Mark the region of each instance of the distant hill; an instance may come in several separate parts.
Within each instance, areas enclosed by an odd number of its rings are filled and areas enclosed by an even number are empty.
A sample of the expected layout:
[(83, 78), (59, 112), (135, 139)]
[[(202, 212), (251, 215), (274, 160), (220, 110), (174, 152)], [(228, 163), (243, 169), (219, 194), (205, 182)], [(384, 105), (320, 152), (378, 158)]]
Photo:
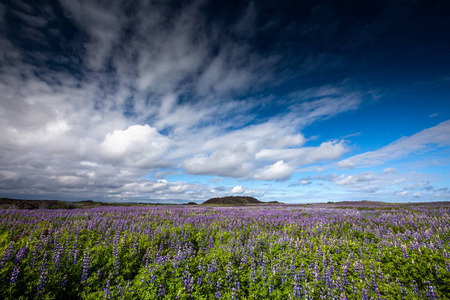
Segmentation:
[(0, 198), (0, 209), (26, 209), (30, 210), (37, 209), (64, 209), (85, 208), (89, 208), (109, 206), (118, 206), (122, 207), (131, 206), (153, 206), (166, 205), (159, 203), (117, 203), (113, 202), (111, 203), (99, 202), (91, 200), (78, 201), (74, 202), (65, 201), (57, 200), (28, 200), (20, 199)]
[(0, 198), (0, 208), (4, 208), (27, 209), (43, 209), (41, 208), (50, 209), (67, 209), (78, 208), (74, 204), (62, 201), (56, 200), (24, 200), (20, 199)]
[(203, 204), (224, 204), (233, 205), (252, 204), (256, 204), (265, 203), (260, 201), (253, 197), (243, 196), (225, 196), (227, 197), (216, 198), (212, 198), (204, 202)]

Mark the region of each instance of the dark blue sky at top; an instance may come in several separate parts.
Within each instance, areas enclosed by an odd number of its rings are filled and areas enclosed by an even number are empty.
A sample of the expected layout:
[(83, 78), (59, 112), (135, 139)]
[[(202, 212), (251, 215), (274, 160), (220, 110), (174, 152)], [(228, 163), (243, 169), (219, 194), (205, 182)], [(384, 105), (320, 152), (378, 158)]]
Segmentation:
[[(202, 10), (206, 17), (206, 29), (209, 23), (218, 24), (220, 31), (212, 33), (220, 35), (217, 41), (229, 40), (249, 42), (253, 49), (262, 56), (273, 56), (277, 58), (276, 73), (282, 75), (281, 83), (275, 79), (269, 91), (266, 86), (253, 88), (250, 92), (269, 92), (279, 97), (300, 88), (352, 79), (364, 87), (389, 88), (395, 85), (405, 85), (417, 81), (431, 81), (447, 75), (450, 62), (450, 41), (448, 37), (450, 8), (446, 1), (283, 1), (212, 1), (205, 4)], [(13, 1), (7, 1), (5, 17), (7, 23), (6, 34), (11, 41), (25, 51), (25, 60), (32, 64), (42, 64), (51, 69), (64, 70), (74, 75), (84, 74), (83, 58), (84, 54), (83, 42), (89, 38), (62, 10), (58, 1), (39, 1), (28, 3), (33, 9), (33, 14), (46, 17), (45, 5), (50, 5), (56, 13), (42, 31), (47, 40), (42, 42), (28, 39), (23, 30), (23, 21), (7, 8), (21, 11), (21, 7)], [(255, 28), (244, 28), (238, 33), (227, 30), (228, 26), (236, 21), (250, 5), (255, 23)], [(190, 1), (167, 1), (173, 4), (165, 19), (167, 27), (187, 5)], [(121, 47), (126, 47), (127, 35), (136, 30), (132, 21), (121, 32)], [(123, 13), (132, 17), (135, 12), (134, 1), (122, 4)], [(36, 59), (37, 53), (46, 55), (45, 59)], [(109, 72), (114, 73), (114, 67), (110, 66)]]
[[(104, 198), (117, 193), (123, 199), (187, 199), (197, 192), (196, 200), (233, 191), (273, 200), (280, 195), (289, 195), (289, 201), (305, 201), (325, 185), (327, 190), (352, 194), (368, 192), (360, 186), (370, 172), (371, 196), (390, 195), (394, 201), (400, 195), (424, 199), (423, 182), (430, 182), (428, 198), (447, 199), (450, 180), (445, 174), (450, 163), (447, 158), (449, 144), (442, 141), (449, 134), (446, 121), (450, 119), (450, 4), (446, 1), (76, 1), (38, 0), (34, 1), (5, 1), (1, 6), (0, 80), (3, 97), (0, 114), (13, 116), (29, 106), (40, 111), (41, 118), (20, 122), (5, 120), (3, 136), (9, 136), (0, 156), (0, 191), (9, 196), (72, 198), (69, 191), (91, 183), (93, 188), (82, 188), (84, 197)], [(38, 145), (64, 138), (73, 151), (44, 146), (26, 146), (42, 132)], [(48, 168), (39, 174), (29, 170), (36, 159)], [(207, 143), (222, 136), (225, 145), (214, 147)], [(14, 152), (22, 153), (23, 161), (11, 163)], [(28, 179), (36, 183), (33, 189), (22, 188)], [(129, 189), (134, 183), (142, 192), (131, 195)], [(222, 159), (215, 171), (207, 165)], [(263, 188), (268, 181), (278, 193)], [(388, 183), (397, 179), (400, 185), (394, 188)], [(72, 172), (65, 170), (64, 165), (72, 165)], [(380, 160), (371, 167), (369, 159)], [(300, 134), (305, 140), (293, 142)], [(278, 133), (284, 142), (274, 140)], [(42, 186), (53, 186), (54, 193)], [(129, 174), (119, 178), (113, 174)]]

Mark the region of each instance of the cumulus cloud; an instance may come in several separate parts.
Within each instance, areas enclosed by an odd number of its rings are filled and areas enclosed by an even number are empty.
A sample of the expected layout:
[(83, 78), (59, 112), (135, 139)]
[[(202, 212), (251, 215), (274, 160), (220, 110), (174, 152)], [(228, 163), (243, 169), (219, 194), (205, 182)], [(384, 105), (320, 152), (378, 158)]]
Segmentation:
[(116, 130), (111, 133), (108, 133), (100, 146), (102, 156), (107, 160), (123, 163), (123, 164), (128, 166), (152, 168), (163, 165), (162, 159), (164, 154), (170, 145), (170, 139), (162, 135), (155, 129), (146, 124), (145, 126), (135, 125), (129, 127), (125, 130)]
[(236, 186), (231, 190), (231, 194), (240, 194), (244, 193), (245, 189), (241, 186)]
[(264, 168), (257, 170), (256, 174), (254, 176), (255, 179), (270, 181), (275, 180), (285, 180), (290, 178), (292, 174), (295, 169), (295, 167), (291, 166), (283, 161), (284, 160), (279, 160), (281, 161), (278, 161), (272, 165), (265, 166)]
[(185, 171), (191, 174), (203, 174), (244, 178), (252, 178), (264, 180), (283, 180), (288, 179), (298, 166), (338, 159), (348, 150), (344, 141), (323, 142), (319, 147), (301, 147), (306, 139), (300, 134), (290, 134), (293, 128), (270, 122), (234, 131), (211, 139), (203, 143), (197, 151), (206, 151), (185, 160), (183, 164)]
[(411, 136), (402, 138), (378, 150), (367, 152), (351, 157), (341, 161), (336, 164), (341, 168), (348, 169), (358, 167), (364, 167), (384, 164), (389, 161), (405, 157), (411, 155), (424, 153), (432, 150), (438, 147), (442, 147), (450, 145), (450, 120), (438, 124), (439, 125), (426, 129)]

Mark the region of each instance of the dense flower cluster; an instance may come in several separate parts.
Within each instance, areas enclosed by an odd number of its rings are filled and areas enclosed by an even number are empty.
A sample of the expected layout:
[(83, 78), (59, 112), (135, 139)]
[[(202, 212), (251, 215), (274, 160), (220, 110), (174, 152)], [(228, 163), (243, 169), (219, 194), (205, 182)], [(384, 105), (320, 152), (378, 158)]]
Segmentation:
[(403, 209), (337, 209), (309, 208), (288, 205), (270, 206), (256, 206), (240, 207), (213, 207), (209, 206), (113, 207), (89, 209), (25, 211), (27, 210), (0, 210), (0, 299), (34, 299), (59, 298), (85, 299), (276, 299), (450, 299), (450, 212), (449, 208), (423, 207)]

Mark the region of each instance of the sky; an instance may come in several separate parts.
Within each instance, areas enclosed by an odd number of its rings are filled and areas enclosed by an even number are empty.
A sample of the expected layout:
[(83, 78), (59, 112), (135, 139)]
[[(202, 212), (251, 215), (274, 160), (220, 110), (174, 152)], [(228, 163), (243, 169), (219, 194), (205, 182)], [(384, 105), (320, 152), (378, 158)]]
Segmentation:
[(292, 203), (365, 200), (399, 202), (450, 200), (450, 13), (449, 1), (216, 1), (14, 0), (0, 3), (0, 197), (27, 199), (91, 200), (113, 202), (200, 203), (212, 197), (247, 195), (265, 201)]

